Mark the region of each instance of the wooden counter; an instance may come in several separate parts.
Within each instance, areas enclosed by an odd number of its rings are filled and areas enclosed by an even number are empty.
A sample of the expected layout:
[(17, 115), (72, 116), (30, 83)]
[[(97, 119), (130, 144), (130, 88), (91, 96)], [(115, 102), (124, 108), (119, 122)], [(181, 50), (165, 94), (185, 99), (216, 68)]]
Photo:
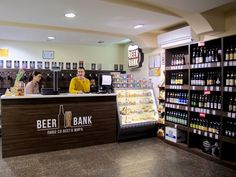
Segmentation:
[[(26, 154), (42, 152), (93, 145), (115, 142), (116, 140), (116, 94), (95, 94), (69, 95), (63, 94), (65, 95), (46, 96), (38, 95), (31, 95), (20, 97), (1, 97), (2, 107), (2, 153), (3, 157), (7, 157)], [(59, 112), (61, 106), (61, 114)]]

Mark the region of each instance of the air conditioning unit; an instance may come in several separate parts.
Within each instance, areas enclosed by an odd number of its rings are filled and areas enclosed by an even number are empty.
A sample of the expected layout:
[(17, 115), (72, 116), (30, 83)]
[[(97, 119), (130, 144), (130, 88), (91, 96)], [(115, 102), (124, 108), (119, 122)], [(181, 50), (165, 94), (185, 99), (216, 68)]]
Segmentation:
[(198, 37), (195, 32), (194, 32), (190, 26), (186, 26), (188, 27), (185, 27), (172, 31), (159, 35), (158, 34), (157, 41), (158, 45), (162, 48), (166, 48), (175, 47), (181, 45), (188, 44), (192, 42), (197, 42), (199, 38)]

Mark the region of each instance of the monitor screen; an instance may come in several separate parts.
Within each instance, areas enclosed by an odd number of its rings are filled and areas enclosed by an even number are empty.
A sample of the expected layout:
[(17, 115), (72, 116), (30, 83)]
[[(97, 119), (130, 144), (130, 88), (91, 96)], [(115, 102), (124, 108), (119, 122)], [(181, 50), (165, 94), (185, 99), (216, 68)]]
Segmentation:
[(101, 77), (102, 80), (101, 85), (104, 86), (110, 86), (112, 82), (112, 80), (111, 75), (102, 75), (102, 79)]

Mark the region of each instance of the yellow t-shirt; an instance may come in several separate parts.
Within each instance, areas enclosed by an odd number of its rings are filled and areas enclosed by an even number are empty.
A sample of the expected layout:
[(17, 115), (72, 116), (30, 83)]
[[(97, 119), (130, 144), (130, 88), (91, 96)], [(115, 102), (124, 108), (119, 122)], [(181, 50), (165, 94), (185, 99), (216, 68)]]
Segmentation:
[(69, 93), (77, 94), (79, 91), (86, 92), (90, 92), (90, 81), (88, 79), (82, 80), (77, 77), (75, 77), (71, 79), (69, 89)]

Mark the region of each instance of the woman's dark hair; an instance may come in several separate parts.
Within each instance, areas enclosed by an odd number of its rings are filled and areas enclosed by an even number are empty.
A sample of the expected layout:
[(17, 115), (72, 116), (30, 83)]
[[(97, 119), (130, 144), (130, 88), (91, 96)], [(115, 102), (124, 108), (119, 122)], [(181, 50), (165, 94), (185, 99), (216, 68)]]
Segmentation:
[(42, 73), (38, 71), (34, 71), (30, 76), (29, 78), (29, 82), (33, 80), (33, 76), (36, 76)]

